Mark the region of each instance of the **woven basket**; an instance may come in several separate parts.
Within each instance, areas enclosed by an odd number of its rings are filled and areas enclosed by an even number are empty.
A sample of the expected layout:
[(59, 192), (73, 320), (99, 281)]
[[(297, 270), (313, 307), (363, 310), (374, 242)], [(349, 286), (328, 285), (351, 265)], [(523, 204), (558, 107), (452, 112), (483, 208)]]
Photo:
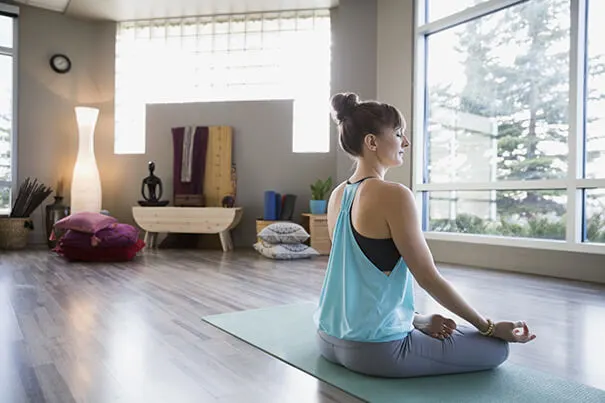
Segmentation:
[(27, 246), (29, 234), (33, 227), (33, 221), (29, 218), (16, 218), (0, 217), (0, 249), (8, 249), (12, 250), (25, 248)]

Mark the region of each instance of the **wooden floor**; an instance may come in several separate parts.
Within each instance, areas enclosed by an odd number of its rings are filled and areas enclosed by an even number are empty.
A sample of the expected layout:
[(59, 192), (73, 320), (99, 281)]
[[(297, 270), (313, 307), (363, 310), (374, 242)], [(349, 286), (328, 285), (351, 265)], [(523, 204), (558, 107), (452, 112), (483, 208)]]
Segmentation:
[[(355, 402), (354, 398), (299, 371), (222, 332), (199, 319), (205, 315), (316, 299), (320, 290), (327, 258), (292, 262), (277, 262), (264, 259), (253, 252), (159, 251), (148, 252), (136, 261), (126, 264), (68, 264), (44, 250), (0, 254), (0, 399), (1, 403), (22, 402), (310, 402), (324, 401)], [(539, 337), (530, 345), (513, 345), (510, 361), (605, 389), (605, 287), (471, 269), (442, 267), (442, 273), (484, 314), (501, 319), (525, 319)], [(422, 290), (417, 290), (418, 309), (444, 312)]]

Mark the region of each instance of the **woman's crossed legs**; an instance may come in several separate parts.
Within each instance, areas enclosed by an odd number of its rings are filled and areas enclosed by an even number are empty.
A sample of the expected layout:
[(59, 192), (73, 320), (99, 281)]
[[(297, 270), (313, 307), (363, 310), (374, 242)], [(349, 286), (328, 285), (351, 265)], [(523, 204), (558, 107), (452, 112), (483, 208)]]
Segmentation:
[(401, 378), (471, 372), (492, 369), (502, 364), (509, 356), (509, 346), (507, 342), (496, 338), (482, 336), (474, 327), (458, 325), (451, 335), (443, 340), (428, 335), (415, 328), (405, 339), (379, 343), (350, 341), (336, 338), (319, 331), (317, 338), (321, 354), (329, 361), (343, 366), (353, 371), (373, 376)]

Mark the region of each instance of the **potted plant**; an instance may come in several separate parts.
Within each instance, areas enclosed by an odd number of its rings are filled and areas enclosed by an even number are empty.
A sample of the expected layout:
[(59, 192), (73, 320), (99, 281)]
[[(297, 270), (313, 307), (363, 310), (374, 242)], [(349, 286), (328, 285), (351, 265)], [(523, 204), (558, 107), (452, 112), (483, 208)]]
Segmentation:
[(324, 181), (319, 179), (313, 184), (310, 185), (311, 191), (310, 210), (311, 214), (326, 214), (327, 210), (327, 203), (326, 196), (331, 189), (332, 185), (332, 178), (330, 177)]

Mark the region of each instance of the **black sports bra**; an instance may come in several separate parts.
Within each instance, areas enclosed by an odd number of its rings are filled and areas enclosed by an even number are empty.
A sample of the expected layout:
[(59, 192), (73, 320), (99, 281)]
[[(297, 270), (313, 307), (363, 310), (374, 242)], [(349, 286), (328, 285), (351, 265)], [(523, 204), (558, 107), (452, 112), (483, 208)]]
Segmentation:
[[(357, 243), (360, 248), (369, 260), (381, 271), (392, 271), (397, 263), (401, 256), (392, 238), (384, 238), (380, 239), (367, 237), (362, 235), (354, 228), (351, 211), (353, 203), (351, 203), (350, 216), (350, 222), (353, 233)], [(367, 177), (353, 183), (356, 184), (373, 177)], [(354, 184), (348, 181), (347, 181), (347, 184)]]

